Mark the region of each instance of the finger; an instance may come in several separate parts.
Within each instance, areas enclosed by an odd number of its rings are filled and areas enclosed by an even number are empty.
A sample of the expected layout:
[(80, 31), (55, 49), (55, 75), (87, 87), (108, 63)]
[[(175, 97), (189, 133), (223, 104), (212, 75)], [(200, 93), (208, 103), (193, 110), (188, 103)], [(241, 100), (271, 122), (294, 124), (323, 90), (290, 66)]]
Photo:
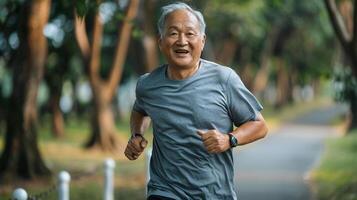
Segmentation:
[(218, 153), (217, 149), (214, 147), (211, 148), (211, 147), (207, 149), (207, 152), (213, 154), (214, 153)]
[(128, 159), (131, 160), (135, 160), (133, 156), (128, 156)]
[(132, 154), (130, 152), (126, 151), (125, 150), (125, 155), (129, 160), (133, 160)]
[(129, 144), (128, 149), (130, 152), (130, 153), (135, 154), (139, 154), (143, 151), (141, 149), (137, 150), (139, 149), (134, 146), (136, 145), (130, 145)]
[(205, 135), (207, 131), (203, 130), (199, 130), (198, 128), (197, 133), (201, 136)]
[(211, 151), (216, 148), (217, 145), (213, 144), (207, 144), (209, 145), (205, 145), (206, 149), (210, 151)]
[(130, 160), (136, 160), (139, 156), (141, 154), (137, 154), (133, 152), (128, 149), (128, 151), (125, 151), (125, 156)]
[(219, 153), (223, 152), (227, 150), (226, 147), (223, 146), (218, 144), (213, 144), (211, 145), (210, 145), (205, 148), (207, 148), (207, 152), (208, 151), (211, 153)]
[(131, 146), (135, 149), (135, 151), (139, 152), (142, 151), (141, 145), (140, 144), (141, 140), (138, 138), (133, 138), (133, 140), (132, 138), (130, 142)]
[(133, 153), (133, 151), (130, 146), (127, 146), (127, 147), (124, 153), (125, 153), (126, 156), (131, 157), (132, 157)]
[(145, 149), (148, 143), (149, 142), (145, 139), (142, 139), (142, 141), (140, 143), (141, 148), (144, 149)]
[(204, 143), (205, 147), (214, 146), (218, 145), (217, 144), (215, 141), (211, 140), (206, 140), (202, 143)]

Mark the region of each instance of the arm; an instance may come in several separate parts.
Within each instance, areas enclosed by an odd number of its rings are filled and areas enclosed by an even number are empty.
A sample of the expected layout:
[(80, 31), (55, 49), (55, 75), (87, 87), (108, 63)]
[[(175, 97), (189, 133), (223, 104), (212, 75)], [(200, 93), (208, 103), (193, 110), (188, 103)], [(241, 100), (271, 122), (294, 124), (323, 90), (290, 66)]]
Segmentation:
[[(237, 144), (242, 145), (247, 144), (253, 142), (266, 136), (268, 129), (263, 116), (259, 113), (256, 120), (246, 122), (240, 126), (235, 129), (232, 133), (237, 139), (239, 143)], [(228, 134), (224, 134), (216, 130), (210, 130), (205, 132), (198, 130), (198, 133), (201, 137), (206, 148), (209, 153), (220, 153), (225, 151), (231, 148), (230, 145), (229, 138)]]
[(131, 114), (130, 122), (130, 126), (132, 135), (136, 134), (140, 134), (143, 135), (145, 131), (149, 126), (151, 121), (149, 116), (146, 116), (138, 112), (133, 110)]
[(243, 124), (234, 130), (232, 133), (237, 139), (238, 141), (238, 145), (244, 145), (265, 137), (268, 131), (268, 129), (264, 119), (260, 112), (255, 121), (249, 121)]
[(131, 133), (132, 135), (128, 142), (127, 146), (124, 152), (126, 157), (130, 160), (136, 160), (141, 154), (144, 150), (147, 145), (147, 141), (143, 136), (146, 129), (149, 127), (150, 123), (150, 119), (149, 117), (142, 114), (133, 110), (131, 115), (130, 122)]

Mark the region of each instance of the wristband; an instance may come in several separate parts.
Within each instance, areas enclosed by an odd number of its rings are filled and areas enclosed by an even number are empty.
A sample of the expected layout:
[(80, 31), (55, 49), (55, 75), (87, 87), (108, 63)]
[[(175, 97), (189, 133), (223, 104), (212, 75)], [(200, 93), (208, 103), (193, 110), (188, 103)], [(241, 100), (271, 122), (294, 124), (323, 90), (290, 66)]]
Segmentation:
[(132, 134), (131, 138), (140, 137), (143, 139), (144, 139), (143, 135), (139, 133), (136, 133)]
[(238, 143), (238, 139), (231, 133), (228, 133), (230, 146), (231, 148), (235, 147), (239, 145)]

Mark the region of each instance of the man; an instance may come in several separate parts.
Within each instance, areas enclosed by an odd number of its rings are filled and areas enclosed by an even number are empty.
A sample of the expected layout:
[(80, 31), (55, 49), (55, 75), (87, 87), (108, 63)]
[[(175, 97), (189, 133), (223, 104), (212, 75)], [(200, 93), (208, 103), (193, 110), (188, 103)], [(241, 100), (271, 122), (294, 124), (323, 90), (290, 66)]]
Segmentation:
[[(137, 159), (146, 146), (147, 142), (143, 135), (151, 120), (153, 124), (153, 149), (150, 167), (150, 180), (148, 184), (148, 199), (212, 199), (216, 200), (237, 199), (233, 182), (234, 176), (232, 148), (238, 145), (243, 145), (264, 137), (268, 131), (260, 111), (262, 107), (252, 94), (245, 87), (236, 73), (231, 69), (200, 58), (205, 42), (205, 25), (202, 14), (182, 2), (164, 6), (158, 24), (160, 36), (158, 43), (161, 51), (169, 63), (158, 68), (151, 73), (141, 76), (138, 81), (136, 91), (137, 98), (131, 115), (131, 128), (132, 134), (125, 151), (125, 155), (131, 160)], [(237, 127), (233, 131), (233, 124)]]

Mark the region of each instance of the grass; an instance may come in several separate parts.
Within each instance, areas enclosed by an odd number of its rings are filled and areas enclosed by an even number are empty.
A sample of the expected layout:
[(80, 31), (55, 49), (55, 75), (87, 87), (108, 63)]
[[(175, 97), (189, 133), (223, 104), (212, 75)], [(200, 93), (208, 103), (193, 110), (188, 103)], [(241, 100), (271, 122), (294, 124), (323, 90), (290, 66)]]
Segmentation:
[(357, 153), (357, 130), (345, 136), (340, 138), (332, 138), (327, 141), (326, 149), (320, 165), (318, 168), (313, 171), (312, 175), (314, 182), (315, 187), (317, 194), (317, 199), (326, 200), (353, 200), (357, 199), (357, 161), (356, 157)]
[[(145, 156), (141, 156), (137, 161), (128, 161), (124, 156), (124, 148), (130, 134), (129, 129), (129, 124), (127, 120), (117, 123), (117, 134), (119, 142), (123, 147), (116, 152), (102, 152), (98, 150), (87, 150), (82, 147), (90, 133), (89, 123), (84, 119), (69, 118), (66, 122), (66, 126), (65, 130), (66, 134), (65, 138), (54, 139), (51, 134), (50, 122), (46, 119), (42, 119), (39, 128), (39, 138), (40, 150), (47, 165), (53, 173), (53, 177), (48, 180), (40, 180), (28, 182), (24, 181), (16, 181), (0, 186), (0, 199), (9, 199), (12, 191), (18, 187), (23, 187), (31, 195), (37, 195), (46, 192), (57, 182), (56, 177), (60, 171), (65, 170), (69, 172), (72, 176), (70, 184), (70, 200), (78, 200), (88, 199), (90, 200), (103, 199), (103, 163), (106, 158), (110, 157), (116, 161), (115, 176), (115, 199), (132, 200), (139, 200), (145, 198), (146, 166)], [(50, 200), (57, 199), (57, 191), (50, 191), (43, 199)], [(2, 149), (4, 140), (0, 139), (0, 149)], [(151, 138), (149, 133), (149, 140)]]

